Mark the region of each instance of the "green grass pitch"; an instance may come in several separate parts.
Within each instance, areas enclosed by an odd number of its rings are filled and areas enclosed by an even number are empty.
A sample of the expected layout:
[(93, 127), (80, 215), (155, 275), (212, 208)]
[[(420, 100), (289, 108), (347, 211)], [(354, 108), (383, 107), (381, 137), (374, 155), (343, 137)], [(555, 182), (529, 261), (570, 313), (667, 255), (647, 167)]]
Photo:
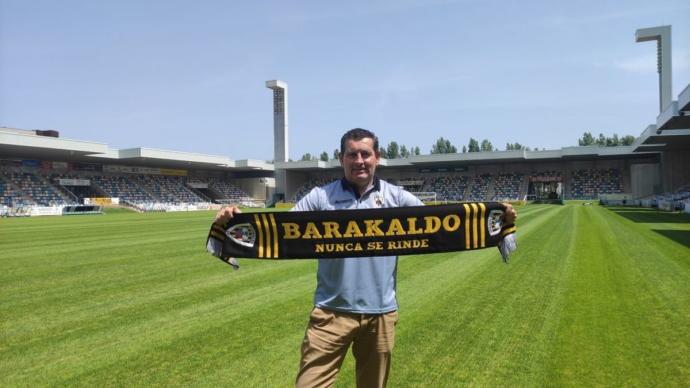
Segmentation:
[[(288, 261), (241, 260), (242, 268), (238, 272), (205, 253), (204, 244), (212, 213), (137, 214), (118, 212), (104, 215), (0, 220), (0, 386), (212, 386), (265, 387), (292, 386), (299, 359), (299, 348), (311, 306), (316, 264), (314, 260)], [(573, 204), (564, 206), (530, 205), (519, 208), (518, 250), (506, 266), (495, 249), (471, 252), (402, 257), (399, 264), (398, 298), (401, 305), (390, 387), (508, 386), (690, 386), (690, 217), (645, 209), (606, 208)], [(338, 379), (338, 387), (354, 386), (354, 362), (349, 355)]]

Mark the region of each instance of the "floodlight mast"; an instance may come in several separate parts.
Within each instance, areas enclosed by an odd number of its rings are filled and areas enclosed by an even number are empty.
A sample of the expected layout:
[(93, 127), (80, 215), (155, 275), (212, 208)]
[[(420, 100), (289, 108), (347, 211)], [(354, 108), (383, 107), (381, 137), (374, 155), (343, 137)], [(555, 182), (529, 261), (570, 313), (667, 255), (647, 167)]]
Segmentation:
[(270, 80), (266, 82), (266, 87), (273, 90), (273, 103), (274, 125), (274, 162), (287, 162), (289, 157), (288, 150), (288, 105), (287, 84), (279, 80)]
[[(289, 161), (288, 144), (288, 102), (287, 83), (279, 80), (270, 80), (265, 83), (266, 87), (273, 90), (273, 107), (274, 129), (274, 163), (285, 162)], [(276, 191), (278, 198), (284, 198), (287, 186), (286, 175), (285, 170), (281, 169), (275, 169)]]
[(672, 102), (672, 67), (671, 60), (672, 56), (671, 47), (671, 25), (639, 29), (635, 32), (636, 42), (643, 42), (657, 40), (657, 70), (659, 74), (659, 85), (660, 113), (664, 112)]

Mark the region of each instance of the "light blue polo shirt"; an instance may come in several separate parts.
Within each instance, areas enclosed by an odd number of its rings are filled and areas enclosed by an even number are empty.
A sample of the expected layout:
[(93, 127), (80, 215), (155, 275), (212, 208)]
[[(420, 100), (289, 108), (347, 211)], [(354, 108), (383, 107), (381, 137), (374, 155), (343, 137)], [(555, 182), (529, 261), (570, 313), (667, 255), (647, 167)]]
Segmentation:
[[(320, 308), (348, 312), (377, 314), (397, 310), (396, 289), (397, 265), (397, 256), (385, 256), (383, 257), (370, 257), (335, 259), (319, 259), (317, 275), (317, 285), (314, 298), (314, 305)], [(315, 188), (297, 203), (292, 210), (303, 211), (353, 209), (367, 209), (387, 207), (416, 206), (424, 205), (419, 199), (404, 189), (375, 178), (373, 186), (362, 196), (344, 179), (338, 180), (324, 186)]]

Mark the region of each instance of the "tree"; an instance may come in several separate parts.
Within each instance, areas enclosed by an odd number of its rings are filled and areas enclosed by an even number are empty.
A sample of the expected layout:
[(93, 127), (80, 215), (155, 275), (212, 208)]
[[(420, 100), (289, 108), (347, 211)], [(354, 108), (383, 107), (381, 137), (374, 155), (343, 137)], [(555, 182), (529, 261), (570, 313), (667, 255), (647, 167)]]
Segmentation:
[(596, 142), (594, 138), (590, 132), (585, 132), (582, 137), (578, 141), (579, 145), (582, 146), (590, 146), (595, 144)]
[(489, 139), (484, 139), (481, 144), (481, 151), (493, 151), (493, 146), (490, 141), (487, 140)]
[(636, 138), (630, 135), (619, 137), (617, 133), (614, 133), (612, 137), (607, 137), (601, 132), (597, 138), (593, 137), (590, 132), (584, 132), (583, 137), (578, 140), (578, 144), (581, 146), (590, 145), (594, 145), (610, 147), (615, 146), (628, 146), (633, 144)]
[(635, 137), (630, 135), (626, 135), (620, 139), (620, 145), (627, 146), (628, 146), (632, 145), (635, 141)]
[(387, 151), (386, 148), (382, 147), (379, 148), (380, 157), (386, 159), (388, 159)]
[(333, 159), (339, 159), (339, 151), (338, 149), (334, 149), (333, 154)]
[(309, 153), (307, 153), (303, 155), (300, 160), (303, 161), (308, 161), (313, 160), (313, 158), (311, 154)]
[(600, 133), (599, 137), (597, 138), (596, 143), (599, 146), (606, 146), (606, 138), (603, 133)]
[(400, 153), (398, 144), (394, 141), (393, 141), (388, 144), (387, 149), (387, 155), (389, 159), (395, 159), (400, 158)]
[(524, 146), (517, 142), (513, 143), (507, 143), (506, 146), (506, 150), (529, 150), (528, 147)]
[(480, 151), (479, 144), (477, 140), (473, 138), (470, 138), (468, 146), (468, 152), (478, 152)]
[(417, 145), (416, 147), (415, 145), (413, 154), (416, 156), (420, 155), (421, 153), (420, 154), (420, 149)]
[(328, 161), (329, 159), (328, 153), (325, 151), (323, 151), (320, 156), (320, 160), (323, 161)]
[(462, 148), (462, 153), (466, 153), (467, 152), (467, 148), (464, 144)]
[(451, 142), (447, 139), (440, 137), (432, 147), (431, 154), (438, 154), (457, 153), (457, 148), (451, 144)]
[(620, 142), (617, 134), (614, 134), (613, 137), (607, 137), (606, 140), (606, 146), (618, 146)]
[(410, 156), (410, 152), (405, 145), (402, 145), (400, 149), (400, 156), (403, 158), (407, 158)]

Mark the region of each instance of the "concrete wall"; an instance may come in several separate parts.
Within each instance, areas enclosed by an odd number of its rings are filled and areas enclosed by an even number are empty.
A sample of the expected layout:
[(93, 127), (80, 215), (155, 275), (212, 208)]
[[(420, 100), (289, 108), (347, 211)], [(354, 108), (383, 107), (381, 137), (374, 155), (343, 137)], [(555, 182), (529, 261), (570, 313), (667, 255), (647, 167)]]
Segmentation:
[(646, 164), (634, 164), (630, 166), (631, 184), (631, 192), (634, 199), (644, 198), (659, 192), (661, 179), (660, 172), (660, 165), (657, 163), (650, 163)]
[(258, 200), (265, 201), (267, 200), (267, 184), (264, 179), (260, 178), (237, 178), (232, 181), (232, 183), (252, 197)]
[(661, 157), (661, 164), (662, 184), (663, 192), (671, 192), (675, 191), (681, 187), (690, 184), (690, 151), (686, 150), (676, 150), (672, 151), (664, 151)]
[(311, 179), (308, 173), (304, 173), (292, 171), (285, 171), (286, 173), (285, 200), (286, 202), (290, 202), (294, 200), (294, 197), (298, 189)]

